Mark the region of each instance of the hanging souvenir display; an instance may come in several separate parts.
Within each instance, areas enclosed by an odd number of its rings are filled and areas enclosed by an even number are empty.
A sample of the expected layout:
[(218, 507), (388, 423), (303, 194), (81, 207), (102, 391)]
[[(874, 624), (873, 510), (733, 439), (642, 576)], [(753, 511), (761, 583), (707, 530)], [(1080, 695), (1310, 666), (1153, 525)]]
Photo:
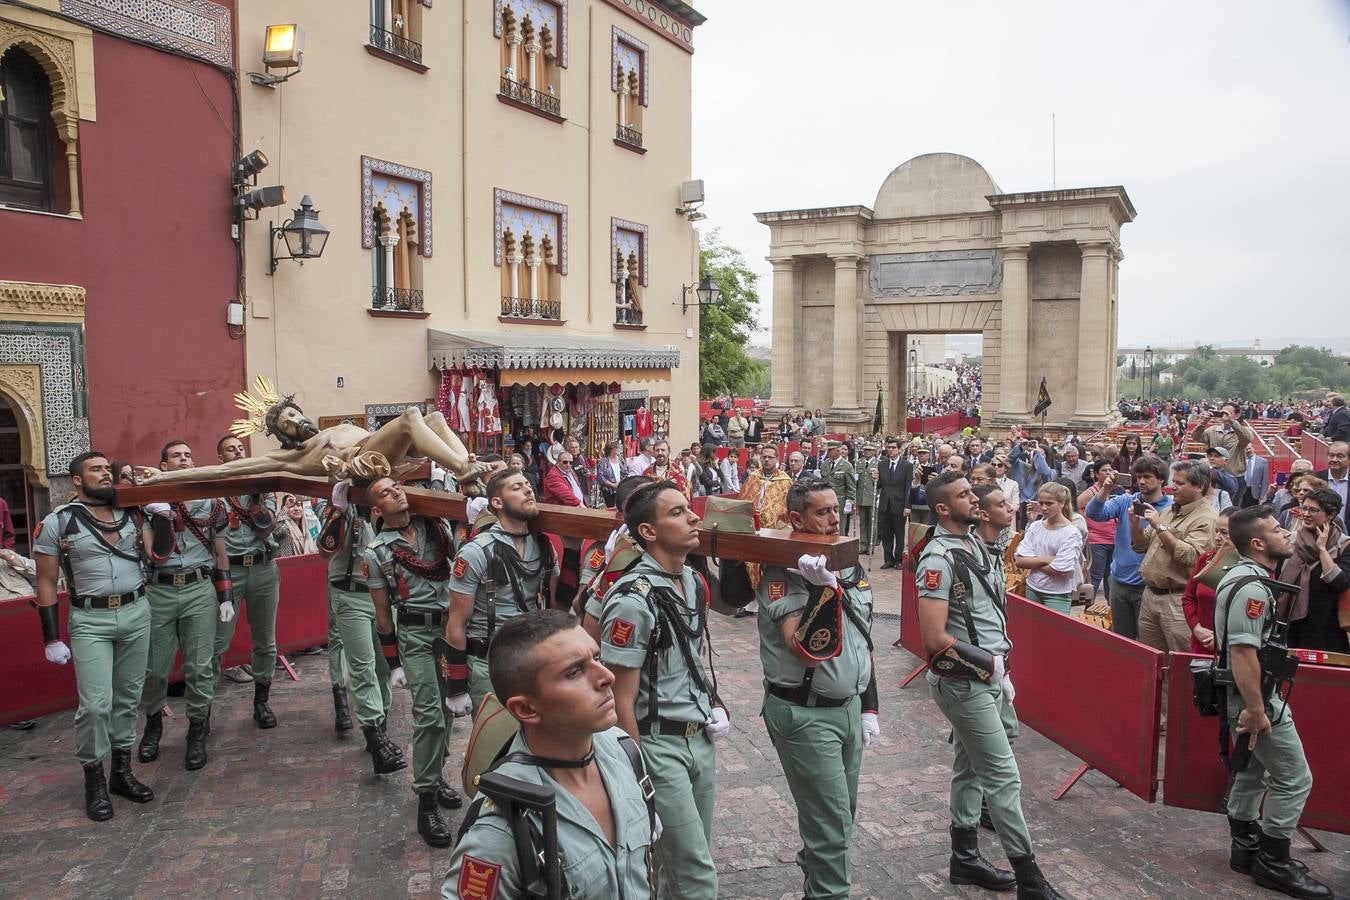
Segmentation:
[(662, 396), (649, 398), (651, 422), (650, 428), (656, 433), (668, 437), (670, 432), (670, 402), (669, 397)]

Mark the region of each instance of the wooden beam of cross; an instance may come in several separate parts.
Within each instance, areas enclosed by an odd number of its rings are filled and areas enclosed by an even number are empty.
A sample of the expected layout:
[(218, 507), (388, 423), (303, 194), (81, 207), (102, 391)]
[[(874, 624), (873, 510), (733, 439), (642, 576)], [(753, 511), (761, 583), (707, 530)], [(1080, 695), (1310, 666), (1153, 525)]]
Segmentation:
[[(728, 533), (700, 528), (699, 555), (790, 567), (794, 567), (802, 554), (825, 555), (834, 571), (854, 565), (858, 562), (857, 538), (828, 536), (760, 529), (756, 534)], [(116, 487), (119, 506), (140, 506), (154, 502), (171, 502), (277, 492), (284, 492), (331, 500), (332, 483), (318, 478), (285, 474), (273, 474), (157, 484)], [(605, 541), (621, 519), (614, 511), (539, 503), (540, 516), (531, 523), (532, 530), (571, 537)], [(413, 514), (443, 517), (458, 522), (465, 521), (465, 495), (414, 488), (405, 488)], [(351, 502), (367, 507), (365, 491), (354, 487), (350, 493)]]

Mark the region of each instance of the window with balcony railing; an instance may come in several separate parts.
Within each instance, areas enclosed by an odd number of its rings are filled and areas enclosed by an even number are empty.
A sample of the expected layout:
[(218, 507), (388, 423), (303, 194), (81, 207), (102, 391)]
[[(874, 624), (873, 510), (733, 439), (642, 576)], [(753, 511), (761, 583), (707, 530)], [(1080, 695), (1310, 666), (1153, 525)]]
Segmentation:
[(616, 99), (616, 121), (615, 144), (643, 153), (642, 123), (648, 100), (648, 47), (646, 43), (615, 26), (612, 33), (612, 71), (611, 87)]
[(611, 218), (611, 280), (614, 284), (615, 302), (615, 325), (622, 327), (640, 327), (644, 326), (643, 315), (642, 293), (647, 283), (648, 230), (645, 225), (618, 218)]
[(376, 237), (371, 253), (372, 270), (371, 311), (390, 313), (425, 313), (422, 285), (421, 258), (418, 251), (417, 226), (416, 217), (406, 207), (393, 217), (382, 204), (375, 207), (374, 214)]
[(420, 40), (422, 32), (422, 4), (417, 0), (370, 0), (370, 18), (369, 46), (375, 53), (418, 69), (423, 69), (423, 48)]
[(567, 206), (558, 203), (495, 188), (494, 195), (494, 262), (500, 269), (500, 318), (504, 321), (522, 320), (561, 323), (561, 306), (562, 282), (567, 273)]
[(546, 0), (532, 0), (528, 5), (518, 0), (501, 0), (499, 13), (495, 25), (500, 44), (500, 69), (498, 98), (503, 102), (558, 120), (562, 118), (559, 84), (560, 70), (565, 64), (565, 46), (558, 45), (566, 39), (559, 37), (559, 28), (565, 28), (565, 7), (556, 6)]

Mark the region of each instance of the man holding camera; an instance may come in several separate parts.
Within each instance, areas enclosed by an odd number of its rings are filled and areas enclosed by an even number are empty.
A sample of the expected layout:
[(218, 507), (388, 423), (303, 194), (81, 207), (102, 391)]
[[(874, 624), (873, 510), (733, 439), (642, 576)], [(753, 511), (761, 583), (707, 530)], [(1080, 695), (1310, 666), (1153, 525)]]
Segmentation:
[(1204, 497), (1209, 485), (1209, 467), (1201, 461), (1185, 461), (1172, 464), (1173, 504), (1162, 513), (1148, 504), (1128, 512), (1133, 550), (1144, 554), (1139, 567), (1144, 586), (1139, 616), (1138, 641), (1160, 650), (1182, 653), (1189, 649), (1191, 633), (1180, 603), (1182, 593), (1199, 556), (1212, 545), (1218, 513)]
[(1159, 514), (1171, 506), (1173, 500), (1161, 490), (1169, 468), (1162, 460), (1150, 454), (1146, 454), (1133, 462), (1131, 470), (1138, 488), (1137, 492), (1108, 497), (1099, 492), (1088, 503), (1084, 511), (1088, 518), (1101, 522), (1116, 521), (1115, 547), (1110, 566), (1110, 590), (1109, 597), (1112, 616), (1112, 631), (1132, 640), (1137, 639), (1144, 584), (1140, 569), (1143, 555), (1132, 547), (1132, 528), (1129, 516), (1144, 516), (1150, 507)]
[(1253, 431), (1242, 419), (1238, 404), (1230, 401), (1221, 405), (1219, 412), (1219, 424), (1213, 424), (1215, 416), (1212, 411), (1198, 422), (1192, 434), (1192, 439), (1202, 443), (1206, 448), (1221, 447), (1227, 451), (1227, 463), (1224, 470), (1236, 481), (1237, 492), (1232, 493), (1234, 503), (1239, 502), (1245, 486), (1246, 464), (1246, 449), (1253, 439)]

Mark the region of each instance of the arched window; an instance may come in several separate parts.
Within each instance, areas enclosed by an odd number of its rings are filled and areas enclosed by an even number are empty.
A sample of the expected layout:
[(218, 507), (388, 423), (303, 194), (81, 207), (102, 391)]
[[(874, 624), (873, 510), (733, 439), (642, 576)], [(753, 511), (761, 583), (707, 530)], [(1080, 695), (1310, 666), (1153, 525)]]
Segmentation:
[(51, 90), (47, 76), (36, 60), (21, 49), (13, 47), (0, 58), (0, 204), (52, 212), (54, 204), (52, 152), (61, 146), (51, 115)]

